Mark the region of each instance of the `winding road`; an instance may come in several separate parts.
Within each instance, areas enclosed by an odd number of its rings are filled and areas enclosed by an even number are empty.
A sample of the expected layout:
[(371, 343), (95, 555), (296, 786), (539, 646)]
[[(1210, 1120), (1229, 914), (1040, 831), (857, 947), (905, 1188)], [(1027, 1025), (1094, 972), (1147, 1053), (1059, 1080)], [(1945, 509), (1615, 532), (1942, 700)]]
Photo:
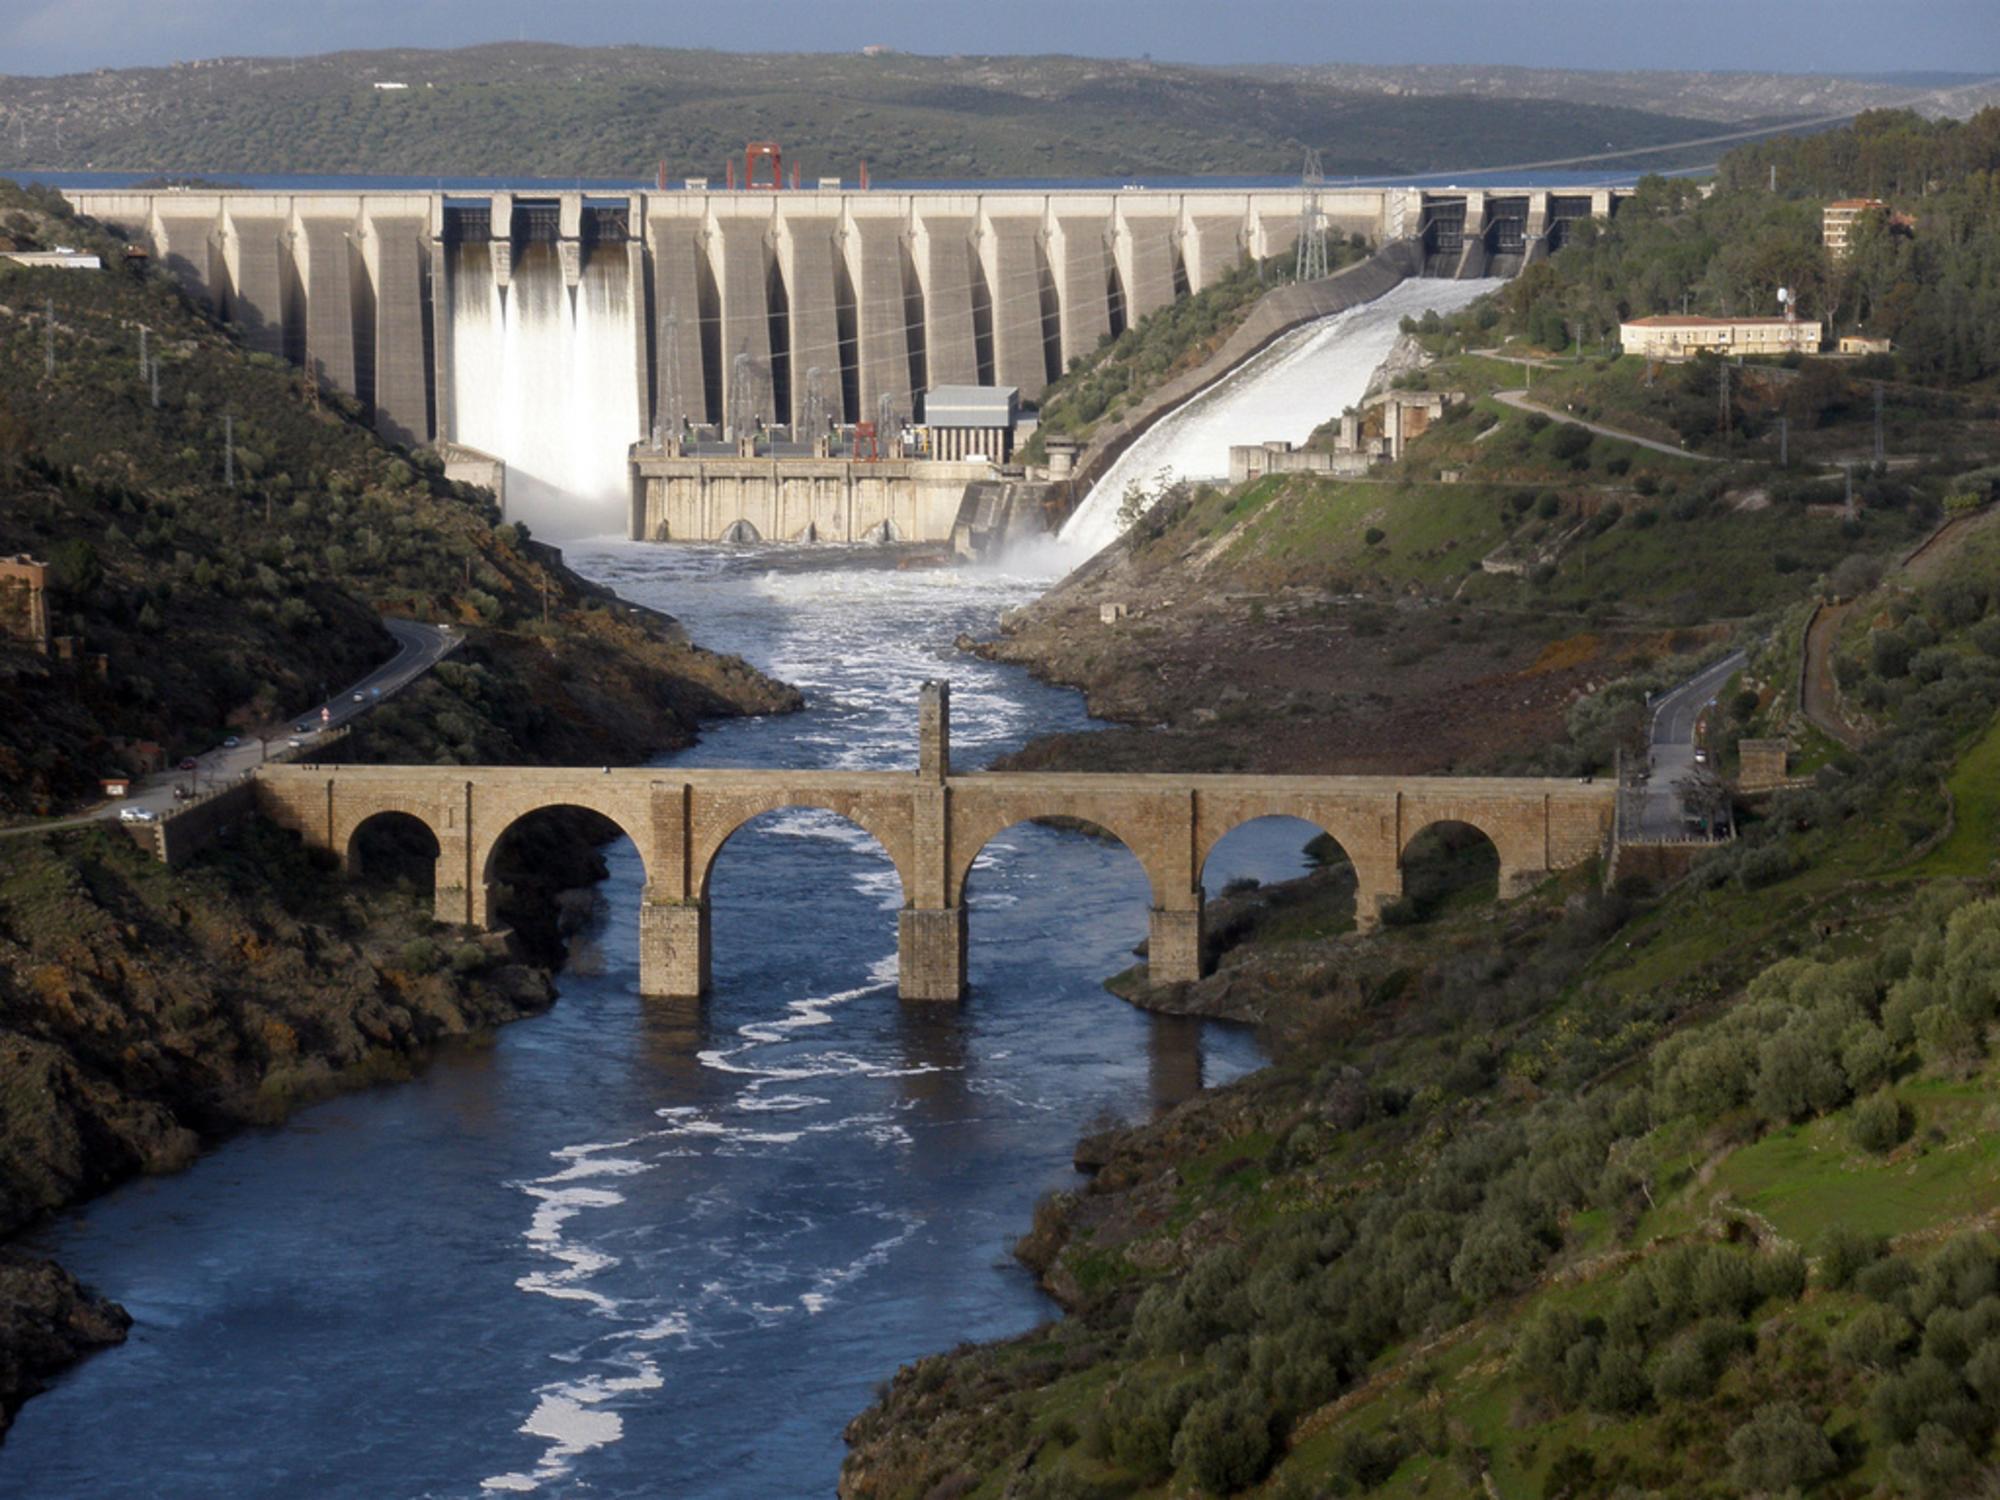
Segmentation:
[(1546, 416), (1555, 421), (1571, 423), (1597, 435), (1632, 444), (1667, 455), (1703, 463), (1721, 462), (1718, 458), (1689, 451), (1685, 448), (1641, 436), (1633, 433), (1586, 421), (1565, 412), (1528, 399), (1524, 389), (1494, 391), (1494, 399), (1512, 408)]
[(1695, 734), (1702, 712), (1711, 705), (1727, 680), (1747, 662), (1746, 653), (1737, 650), (1662, 695), (1654, 702), (1650, 733), (1648, 773), (1638, 805), (1638, 836), (1652, 840), (1687, 837), (1686, 812), (1681, 785), (1695, 776), (1697, 769)]
[[(271, 757), (271, 742), (278, 742), (280, 758), (290, 751), (287, 741), (296, 737), (309, 745), (314, 737), (345, 725), (426, 673), (459, 645), (463, 637), (449, 629), (386, 616), (382, 622), (398, 644), (396, 655), (326, 700), (276, 722), (246, 732), (194, 757), (194, 768), (168, 770), (135, 783), (128, 797), (109, 801), (79, 816), (26, 823), (0, 830), (0, 835), (45, 832), (119, 818), (129, 808), (141, 808), (159, 817), (175, 809), (175, 787), (191, 787), (204, 792), (218, 789), (240, 779)], [(304, 734), (293, 726), (309, 725)]]

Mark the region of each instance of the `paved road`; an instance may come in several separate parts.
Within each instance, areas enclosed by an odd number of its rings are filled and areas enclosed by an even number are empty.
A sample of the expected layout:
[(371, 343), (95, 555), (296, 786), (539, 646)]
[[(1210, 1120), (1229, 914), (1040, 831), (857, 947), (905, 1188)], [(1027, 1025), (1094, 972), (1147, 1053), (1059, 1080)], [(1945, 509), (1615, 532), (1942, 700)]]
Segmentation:
[(1720, 462), (1716, 457), (1691, 452), (1681, 447), (1647, 438), (1633, 433), (1582, 420), (1569, 413), (1529, 400), (1525, 389), (1494, 391), (1494, 398), (1504, 404), (1524, 411), (1542, 414), (1556, 421), (1574, 423), (1597, 435), (1629, 443), (1671, 456), (1707, 463)]
[(1654, 702), (1649, 741), (1649, 772), (1638, 807), (1639, 834), (1649, 838), (1679, 838), (1687, 835), (1680, 784), (1694, 777), (1697, 768), (1694, 739), (1697, 723), (1731, 675), (1742, 668), (1747, 659), (1743, 652), (1735, 652), (1665, 693)]
[[(36, 833), (117, 818), (127, 807), (142, 807), (159, 815), (176, 806), (175, 787), (191, 787), (203, 793), (237, 781), (261, 764), (270, 752), (286, 753), (289, 739), (303, 739), (307, 747), (321, 733), (347, 724), (425, 673), (459, 644), (462, 637), (451, 631), (406, 620), (386, 618), (382, 622), (399, 644), (394, 657), (329, 698), (281, 721), (238, 733), (233, 744), (219, 745), (196, 756), (194, 769), (167, 771), (136, 784), (128, 798), (108, 803), (76, 817), (23, 824), (0, 833)], [(309, 726), (303, 735), (295, 729), (300, 723)]]

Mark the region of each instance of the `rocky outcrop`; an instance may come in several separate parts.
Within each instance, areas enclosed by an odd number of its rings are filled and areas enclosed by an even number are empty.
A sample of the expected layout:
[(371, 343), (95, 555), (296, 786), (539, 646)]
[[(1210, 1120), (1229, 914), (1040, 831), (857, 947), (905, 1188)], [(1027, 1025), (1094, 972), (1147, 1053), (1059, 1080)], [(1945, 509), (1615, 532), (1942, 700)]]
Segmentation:
[(4, 1435), (22, 1402), (42, 1389), (45, 1378), (93, 1350), (122, 1342), (132, 1321), (122, 1308), (90, 1293), (57, 1264), (0, 1248), (0, 1435)]

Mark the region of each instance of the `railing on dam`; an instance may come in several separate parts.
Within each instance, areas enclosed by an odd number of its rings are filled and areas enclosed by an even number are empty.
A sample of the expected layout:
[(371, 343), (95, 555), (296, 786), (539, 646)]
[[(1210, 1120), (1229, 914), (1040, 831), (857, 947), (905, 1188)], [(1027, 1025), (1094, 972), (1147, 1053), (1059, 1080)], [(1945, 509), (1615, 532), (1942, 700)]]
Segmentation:
[(1150, 888), (1149, 967), (1154, 982), (1188, 982), (1202, 972), (1202, 865), (1230, 831), (1257, 818), (1286, 815), (1316, 825), (1338, 843), (1355, 869), (1358, 925), (1372, 927), (1381, 905), (1402, 895), (1404, 858), (1416, 836), (1439, 823), (1467, 823), (1489, 838), (1498, 855), (1503, 896), (1600, 855), (1612, 825), (1614, 786), (1530, 778), (984, 773), (953, 775), (949, 765), (949, 687), (931, 682), (921, 694), (918, 767), (916, 773), (424, 766), (272, 766), (258, 772), (255, 791), (263, 813), (355, 868), (358, 837), (375, 819), (394, 814), (421, 822), (437, 845), (435, 907), (438, 920), (481, 928), (489, 923), (497, 852), (516, 823), (547, 808), (579, 808), (606, 818), (632, 841), (647, 878), (640, 915), (641, 987), (648, 994), (699, 996), (709, 985), (709, 884), (716, 856), (737, 830), (763, 813), (786, 808), (820, 808), (848, 820), (875, 839), (894, 866), (903, 892), (899, 921), (900, 993), (910, 999), (956, 999), (966, 989), (966, 877), (987, 842), (1019, 822), (1055, 818), (1088, 823), (1118, 839), (1137, 857)]

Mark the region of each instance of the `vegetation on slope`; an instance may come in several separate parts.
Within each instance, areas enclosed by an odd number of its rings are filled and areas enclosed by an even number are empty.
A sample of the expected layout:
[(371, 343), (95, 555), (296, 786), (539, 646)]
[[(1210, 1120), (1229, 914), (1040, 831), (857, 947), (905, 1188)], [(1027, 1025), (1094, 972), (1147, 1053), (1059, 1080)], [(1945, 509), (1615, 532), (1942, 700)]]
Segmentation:
[[(717, 178), (749, 139), (779, 139), (801, 156), (806, 173), (852, 176), (865, 159), (878, 180), (1297, 171), (1306, 144), (1321, 147), (1329, 173), (1353, 174), (1444, 170), (1680, 141), (1714, 133), (1716, 118), (1652, 112), (1542, 89), (1542, 97), (1455, 98), (1450, 87), (1388, 93), (1379, 85), (1262, 71), (1052, 56), (931, 58), (910, 54), (731, 54), (635, 47), (583, 49), (524, 43), (445, 52), (385, 51), (290, 59), (224, 59), (171, 68), (0, 80), (1, 152), (29, 158), (8, 165), (214, 172), (368, 172), (399, 175), (594, 176), (650, 181), (660, 158), (674, 175)], [(406, 82), (407, 90), (376, 90), (374, 82)]]
[(1968, 1494), (1999, 1476), (2000, 1124), (1991, 1107), (2000, 910), (1991, 843), (1961, 877), (1925, 878), (1945, 817), (1937, 779), (1995, 733), (2000, 661), (1985, 645), (2000, 614), (1989, 545), (1982, 542), (1921, 588), (1894, 574), (1860, 611), (1934, 633), (1923, 678), (1892, 650), (1878, 673), (1882, 736), (1752, 817), (1749, 834), (1671, 892), (1567, 878), (1501, 910), (1444, 898), (1413, 924), (1338, 942), (1350, 900), (1328, 876), (1243, 918), (1228, 939), (1282, 996), (1275, 1068), (1078, 1151), (1099, 1169), (1084, 1191), (1046, 1203), (1022, 1251), (1074, 1315), (1011, 1343), (939, 1356), (906, 1369), (852, 1429), (844, 1495), (1080, 1496), (1271, 1494), (1517, 1495)]
[[(1732, 371), (1731, 437), (1700, 429), (1692, 408), (1721, 401), (1716, 365), (1648, 373), (1640, 360), (1541, 361), (1537, 298), (1604, 326), (1663, 301), (1824, 267), (1806, 206), (1730, 189), (1704, 205), (1656, 183), (1631, 214), (1498, 302), (1414, 330), (1444, 359), (1410, 381), (1471, 396), (1398, 464), (1352, 482), (1283, 475), (1237, 489), (1174, 492), (1109, 556), (1000, 643), (1062, 674), (1125, 686), (1130, 717), (1176, 732), (1100, 737), (1146, 764), (1295, 751), (1287, 769), (1331, 769), (1367, 719), (1420, 759), (1449, 737), (1450, 713), (1418, 720), (1388, 667), (1438, 692), (1433, 660), (1485, 651), (1504, 698), (1556, 676), (1562, 722), (1492, 719), (1515, 764), (1590, 771), (1644, 719), (1645, 692), (1676, 678), (1727, 616), (1752, 655), (1706, 720), (1711, 762), (1727, 765), (1736, 738), (1797, 736), (1796, 784), (1737, 808), (1743, 832), (1672, 887), (1578, 871), (1496, 909), (1472, 841), (1445, 839), (1377, 934), (1353, 936), (1353, 886), (1335, 853), (1306, 881), (1217, 903), (1215, 973), (1171, 998), (1176, 1009), (1265, 1017), (1276, 1065), (1149, 1123), (1084, 1141), (1087, 1186), (1044, 1203), (1019, 1250), (1072, 1315), (1021, 1339), (917, 1362), (851, 1425), (845, 1496), (1283, 1496), (1962, 1496), (2000, 1486), (2000, 1061), (2000, 877), (1992, 771), (2000, 730), (2000, 538), (1986, 392), (1899, 389), (1886, 404), (1890, 467), (1861, 473), (1852, 516), (1823, 464), (1867, 449), (1872, 371), (1820, 361)], [(1834, 676), (1872, 737), (1854, 753), (1801, 726), (1794, 693), (1804, 621), (1825, 597), (1844, 598)], [(1914, 321), (1904, 372), (1963, 384), (1991, 377), (1925, 331)], [(1912, 307), (1949, 306), (1948, 267), (1983, 264), (1972, 230), (1918, 267)], [(1498, 402), (1524, 369), (1467, 352), (1512, 336), (1551, 415)], [(1261, 672), (1267, 642), (1292, 680), (1347, 689), (1334, 704), (1276, 695)], [(1572, 412), (1709, 453), (1659, 452), (1564, 421)], [(1927, 183), (1945, 201), (1976, 200), (1987, 166)], [(1134, 605), (1115, 631), (1080, 613), (1103, 597)], [(1776, 464), (1774, 415), (1793, 419), (1792, 468)], [(1224, 682), (1263, 691), (1233, 723)], [(1035, 753), (1066, 765), (1090, 746), (1068, 740)], [(1948, 516), (1950, 534), (1899, 563)], [(1483, 712), (1485, 681), (1456, 689)]]
[[(1506, 328), (1547, 349), (1614, 340), (1620, 319), (1682, 310), (1711, 315), (1776, 315), (1778, 287), (1796, 290), (1802, 316), (1823, 320), (1835, 334), (1858, 329), (1896, 341), (1893, 370), (1922, 383), (1968, 384), (2000, 373), (2000, 125), (2000, 109), (1988, 108), (1967, 121), (1928, 121), (1904, 112), (1868, 113), (1846, 129), (1746, 148), (1725, 158), (1714, 191), (1704, 199), (1693, 182), (1648, 178), (1608, 226), (1581, 225), (1569, 249), (1518, 276), (1501, 298)], [(1864, 194), (1885, 199), (1887, 213), (1866, 215), (1857, 223), (1848, 255), (1835, 259), (1821, 246), (1821, 210), (1827, 200)], [(1767, 191), (1771, 167), (1777, 168), (1778, 191)]]

